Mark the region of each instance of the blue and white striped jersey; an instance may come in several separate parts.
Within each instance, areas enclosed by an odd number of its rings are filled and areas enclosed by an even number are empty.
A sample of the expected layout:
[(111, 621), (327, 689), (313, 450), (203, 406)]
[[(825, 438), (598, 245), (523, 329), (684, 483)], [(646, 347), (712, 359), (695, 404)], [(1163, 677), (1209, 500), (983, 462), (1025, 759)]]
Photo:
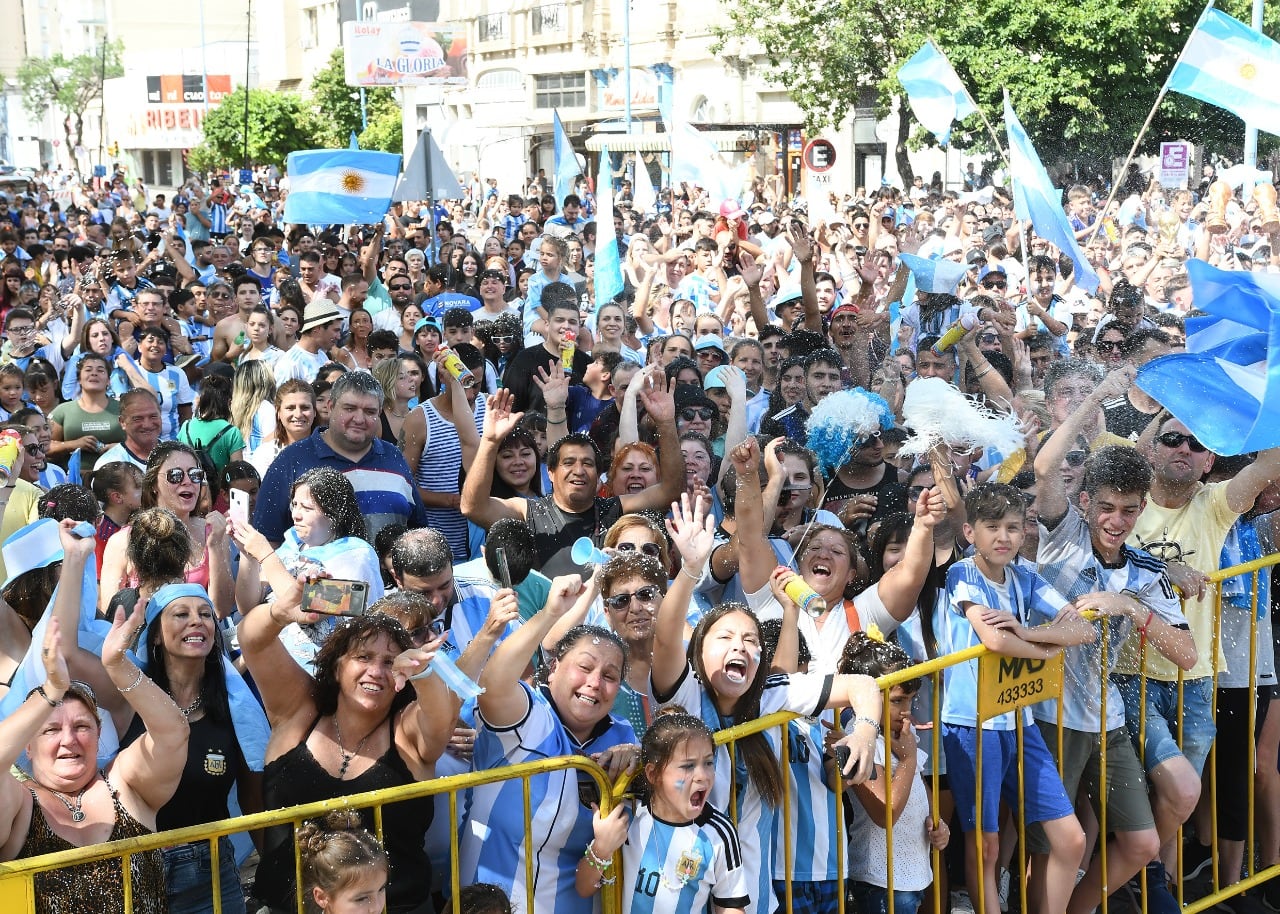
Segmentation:
[[(534, 853), (532, 876), (535, 890), (533, 910), (541, 914), (589, 914), (598, 909), (598, 900), (580, 897), (575, 886), (577, 866), (593, 836), (592, 810), (580, 801), (578, 772), (568, 769), (529, 779), (531, 824), (525, 831), (523, 782), (517, 778), (471, 789), (460, 837), (460, 877), (464, 885), (482, 881), (498, 885), (522, 911), (526, 905), (525, 834), (531, 836)], [(530, 700), (528, 710), (519, 723), (498, 730), (483, 722), (481, 713), (472, 767), (478, 771), (571, 754), (595, 754), (619, 744), (636, 742), (630, 723), (611, 716), (605, 718), (587, 743), (579, 743), (560, 722), (547, 693), (522, 684)]]
[(737, 830), (725, 814), (708, 804), (696, 820), (681, 824), (666, 822), (654, 816), (648, 805), (640, 805), (635, 811), (623, 849), (623, 914), (665, 914), (669, 912), (699, 912), (707, 910), (709, 902), (725, 908), (745, 908), (750, 902)]
[[(1123, 593), (1136, 599), (1168, 624), (1188, 627), (1181, 606), (1166, 575), (1164, 563), (1145, 552), (1124, 545), (1118, 565), (1106, 566), (1093, 550), (1088, 524), (1074, 505), (1069, 505), (1066, 514), (1052, 530), (1041, 523), (1037, 560), (1040, 576), (1071, 601), (1096, 591)], [(1102, 674), (1102, 620), (1093, 622), (1098, 637), (1093, 643), (1072, 646), (1066, 649), (1063, 701), (1063, 726), (1086, 733), (1100, 733), (1102, 702), (1101, 682), (1108, 681), (1106, 728), (1107, 732), (1125, 725), (1124, 704), (1118, 688), (1108, 677), (1115, 667), (1134, 624), (1128, 617), (1112, 617), (1107, 620), (1107, 676)], [(1057, 701), (1051, 700), (1033, 706), (1035, 719), (1057, 724)]]
[[(834, 723), (834, 712), (824, 711), (819, 718), (798, 718), (790, 722), (787, 728), (789, 763), (784, 772), (790, 793), (790, 821), (780, 814), (776, 818), (774, 841), (776, 849), (773, 878), (780, 881), (786, 878), (785, 869), (784, 842), (792, 848), (792, 879), (798, 882), (838, 880), (849, 871), (847, 853), (843, 873), (838, 866), (836, 804), (840, 802), (840, 796), (834, 791), (823, 760), (826, 729), (821, 722)], [(776, 742), (778, 731), (770, 731), (771, 742)], [(780, 763), (783, 755), (779, 749), (778, 756)]]
[[(1051, 620), (1069, 602), (1034, 571), (1014, 563), (1005, 567), (1005, 582), (1000, 584), (988, 579), (977, 566), (973, 558), (966, 558), (950, 566), (946, 580), (945, 611), (941, 614), (940, 653), (950, 653), (978, 645), (982, 641), (965, 613), (965, 605), (974, 604), (1008, 612), (1027, 626)], [(977, 727), (977, 659), (946, 668), (941, 719), (946, 724)], [(1015, 713), (1021, 714), (1024, 724), (1032, 723), (1029, 710), (1025, 708), (1017, 712), (1009, 712), (984, 721), (982, 727), (989, 730), (1015, 730)]]

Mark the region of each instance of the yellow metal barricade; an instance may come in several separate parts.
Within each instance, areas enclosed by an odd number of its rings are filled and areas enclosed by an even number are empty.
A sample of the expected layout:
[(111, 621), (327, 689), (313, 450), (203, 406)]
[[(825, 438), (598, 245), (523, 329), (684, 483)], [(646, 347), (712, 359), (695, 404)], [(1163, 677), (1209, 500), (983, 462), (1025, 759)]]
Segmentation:
[[(128, 858), (135, 854), (205, 840), (211, 846), (215, 912), (220, 910), (220, 897), (216, 889), (219, 837), (288, 823), (294, 826), (336, 808), (374, 808), (377, 829), (381, 837), (381, 809), (388, 803), (448, 793), (450, 821), (459, 822), (458, 792), (503, 780), (522, 779), (525, 828), (526, 892), (524, 910), (534, 912), (533, 861), (529, 778), (574, 768), (596, 780), (605, 814), (619, 799), (601, 767), (585, 756), (571, 756), (476, 772), (151, 835), (0, 864), (0, 912), (35, 912), (34, 877), (40, 872), (112, 858)], [(933, 685), (931, 748), (932, 775), (926, 779), (932, 818), (939, 822), (939, 769), (943, 672), (949, 667), (978, 659), (979, 717), (983, 719), (1061, 694), (1062, 658), (1041, 665), (993, 654), (980, 645), (922, 663), (877, 680), (883, 696), (882, 725), (887, 734), (890, 717), (889, 693), (893, 686), (920, 678)], [(1251, 739), (1247, 762), (1239, 767), (1247, 780), (1248, 813), (1244, 879), (1223, 887), (1214, 857), (1213, 893), (1185, 905), (1183, 914), (1195, 914), (1280, 875), (1280, 863), (1255, 870), (1254, 771), (1257, 748)], [(780, 761), (789, 775), (790, 749), (787, 727), (797, 715), (779, 712), (716, 733), (716, 744), (732, 744), (746, 735), (779, 729)], [(1257, 571), (1280, 563), (1280, 553), (1219, 571), (1208, 577), (1213, 585), (1241, 574), (1253, 575), (1249, 682), (1255, 682), (1259, 593)], [(893, 914), (894, 881), (891, 740), (885, 739), (881, 763), (890, 781), (886, 786), (887, 878), (889, 913)], [(933, 850), (932, 912), (946, 911), (939, 875), (944, 865), (939, 851)], [(835, 804), (837, 870), (845, 872), (846, 842), (842, 803)], [(785, 865), (785, 910), (790, 912), (795, 849), (787, 845), (777, 850)], [(450, 873), (455, 906), (459, 887), (459, 837), (455, 826), (450, 837)], [(1100, 792), (1100, 841), (1105, 849), (1107, 816), (1104, 724)], [(623, 880), (603, 892), (603, 914), (620, 910)], [(1216, 790), (1212, 776), (1218, 762), (1216, 747), (1209, 753), (1209, 791), (1212, 819), (1216, 824)], [(781, 814), (788, 822), (795, 807), (789, 776), (784, 778)], [(1248, 733), (1256, 731), (1256, 684), (1249, 690)], [(1018, 890), (1026, 911), (1025, 851), (1019, 866)], [(1178, 682), (1178, 742), (1182, 741), (1182, 677)], [(1025, 848), (1025, 825), (1020, 802), (1017, 816), (1020, 845)], [(977, 793), (981, 796), (981, 732), (978, 728)], [(1221, 594), (1216, 592), (1214, 633), (1221, 629)], [(983, 910), (983, 888), (970, 887), (977, 912)], [(1180, 847), (1176, 894), (1180, 901), (1184, 898)], [(1020, 794), (1023, 783), (1021, 724), (1018, 730)], [(1141, 903), (1146, 910), (1145, 873), (1140, 870)], [(1140, 704), (1145, 712), (1145, 680), (1139, 678)], [(124, 866), (126, 896), (131, 894), (128, 864)], [(1145, 743), (1140, 725), (1138, 755), (1143, 758)], [(839, 893), (839, 914), (846, 909), (845, 890)], [(1061, 715), (1059, 711), (1059, 765), (1061, 761)], [(838, 792), (843, 788), (836, 776), (831, 787)], [(1102, 884), (1107, 885), (1104, 852)], [(737, 784), (730, 784), (729, 796), (735, 796)], [(976, 828), (982, 828), (980, 808)], [(1102, 691), (1105, 713), (1106, 687)], [(733, 808), (725, 812), (736, 819)]]

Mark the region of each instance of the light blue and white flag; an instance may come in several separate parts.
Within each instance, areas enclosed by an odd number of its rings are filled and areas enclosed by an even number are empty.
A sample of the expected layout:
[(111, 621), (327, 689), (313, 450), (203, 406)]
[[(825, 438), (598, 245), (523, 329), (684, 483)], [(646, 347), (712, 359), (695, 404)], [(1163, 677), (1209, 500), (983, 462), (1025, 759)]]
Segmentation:
[(919, 123), (935, 135), (941, 145), (948, 145), (953, 122), (964, 119), (978, 110), (968, 92), (946, 56), (929, 40), (899, 69), (897, 76), (907, 94), (911, 109)]
[[(914, 279), (916, 288), (927, 293), (937, 293), (954, 294), (960, 281), (965, 275), (968, 269), (965, 264), (943, 259), (929, 259), (902, 252), (899, 256), (900, 261), (908, 267)], [(909, 305), (912, 301), (904, 296), (903, 305)]]
[(1220, 270), (1196, 259), (1186, 264), (1196, 307), (1211, 316), (1187, 319), (1187, 351), (1151, 360), (1138, 371), (1137, 385), (1164, 406), (1204, 444), (1217, 454), (1233, 455), (1280, 446), (1280, 275)]
[(595, 253), (594, 293), (596, 309), (614, 299), (625, 287), (614, 225), (613, 191), (608, 149), (602, 147), (596, 189), (597, 214), (596, 221), (598, 236)]
[(381, 222), (390, 204), (400, 169), (401, 156), (397, 154), (358, 150), (310, 150), (290, 153), (287, 159), (289, 193), (286, 200), (284, 218), (289, 223), (328, 225), (339, 224), (371, 224)]
[(577, 158), (557, 111), (553, 111), (555, 173), (554, 178), (554, 190), (557, 208), (563, 205), (564, 198), (573, 192), (574, 185), (581, 171), (578, 164)]
[(658, 198), (650, 176), (640, 153), (636, 153), (634, 163), (633, 197), (632, 204), (633, 210), (642, 214), (657, 211)]
[(1074, 265), (1074, 284), (1090, 294), (1098, 288), (1099, 279), (1076, 240), (1063, 208), (1061, 194), (1051, 181), (1028, 135), (1014, 112), (1006, 93), (1004, 104), (1004, 115), (1009, 147), (1009, 166), (1017, 219), (1030, 220), (1037, 235), (1048, 241), (1070, 257)]
[(1166, 88), (1228, 110), (1253, 126), (1280, 135), (1280, 97), (1276, 90), (1280, 83), (1280, 44), (1215, 8), (1209, 7), (1202, 14), (1166, 84)]

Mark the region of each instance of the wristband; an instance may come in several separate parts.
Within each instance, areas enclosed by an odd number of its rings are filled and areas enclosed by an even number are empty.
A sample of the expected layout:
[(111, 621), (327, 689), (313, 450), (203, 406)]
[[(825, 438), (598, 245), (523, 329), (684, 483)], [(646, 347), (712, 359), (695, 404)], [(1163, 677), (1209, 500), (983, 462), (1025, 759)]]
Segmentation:
[(48, 696), (43, 685), (37, 687), (34, 691), (37, 694), (52, 708), (57, 708), (63, 704), (63, 699), (54, 700)]
[(603, 875), (612, 865), (612, 860), (607, 858), (603, 859), (596, 856), (594, 852), (594, 838), (587, 846), (582, 857), (587, 861), (587, 863), (598, 871)]
[(1139, 631), (1140, 637), (1146, 638), (1145, 637), (1155, 615), (1154, 610), (1151, 610), (1143, 625)]
[(880, 722), (865, 716), (855, 716), (853, 724), (854, 729), (858, 724), (865, 723), (871, 725), (874, 729), (877, 735), (882, 735), (882, 728)]
[(696, 583), (700, 583), (703, 575), (702, 573), (695, 575), (688, 570), (686, 566), (682, 565), (681, 568), (681, 573), (687, 576)]

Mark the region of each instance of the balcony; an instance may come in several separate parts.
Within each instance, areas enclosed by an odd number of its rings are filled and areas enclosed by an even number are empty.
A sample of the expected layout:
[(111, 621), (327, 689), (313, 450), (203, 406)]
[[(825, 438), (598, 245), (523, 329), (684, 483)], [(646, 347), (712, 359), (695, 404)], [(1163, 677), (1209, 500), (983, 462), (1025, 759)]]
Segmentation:
[(534, 36), (558, 36), (567, 34), (568, 28), (568, 11), (566, 2), (547, 2), (531, 9), (531, 31)]

